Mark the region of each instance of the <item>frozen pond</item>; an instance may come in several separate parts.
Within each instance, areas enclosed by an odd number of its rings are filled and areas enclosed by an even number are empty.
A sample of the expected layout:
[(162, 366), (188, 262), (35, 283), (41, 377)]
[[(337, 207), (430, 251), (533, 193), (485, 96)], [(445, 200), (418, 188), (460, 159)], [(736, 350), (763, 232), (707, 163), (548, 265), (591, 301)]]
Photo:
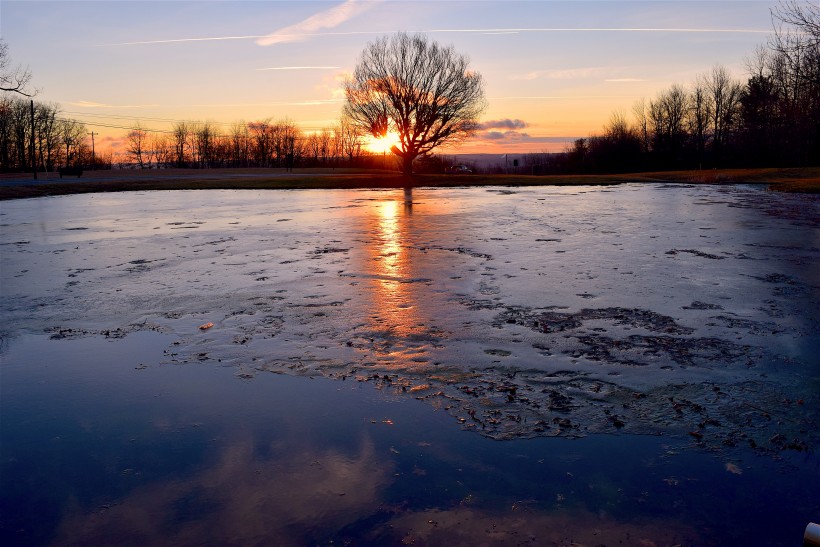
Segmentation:
[(820, 466), (817, 455), (820, 419), (820, 198), (738, 186), (626, 185), (605, 188), (447, 189), (400, 191), (231, 191), (98, 194), (0, 203), (2, 282), (0, 534), (16, 543), (231, 543), (533, 544), (612, 543), (792, 545), (799, 542), (806, 523), (820, 518)]

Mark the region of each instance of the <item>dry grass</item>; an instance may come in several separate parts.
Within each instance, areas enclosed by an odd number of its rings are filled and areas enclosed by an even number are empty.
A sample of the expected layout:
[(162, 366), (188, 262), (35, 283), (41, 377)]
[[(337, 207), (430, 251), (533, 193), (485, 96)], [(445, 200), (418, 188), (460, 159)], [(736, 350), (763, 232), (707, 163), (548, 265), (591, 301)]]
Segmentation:
[[(3, 179), (9, 180), (8, 174), (0, 178), (0, 200), (83, 193), (129, 191), (223, 189), (296, 189), (401, 188), (407, 186), (428, 187), (483, 186), (609, 185), (625, 183), (752, 184), (767, 185), (768, 189), (775, 191), (810, 193), (820, 193), (820, 168), (797, 168), (793, 169), (741, 169), (661, 172), (606, 175), (565, 175), (543, 176), (513, 175), (421, 175), (408, 180), (395, 173), (342, 169), (333, 170), (327, 169), (299, 170), (292, 174), (273, 169), (155, 170), (135, 170), (87, 172), (80, 178), (59, 179), (53, 174), (45, 179), (41, 173), (37, 181), (3, 185)], [(14, 175), (18, 181), (22, 176)]]

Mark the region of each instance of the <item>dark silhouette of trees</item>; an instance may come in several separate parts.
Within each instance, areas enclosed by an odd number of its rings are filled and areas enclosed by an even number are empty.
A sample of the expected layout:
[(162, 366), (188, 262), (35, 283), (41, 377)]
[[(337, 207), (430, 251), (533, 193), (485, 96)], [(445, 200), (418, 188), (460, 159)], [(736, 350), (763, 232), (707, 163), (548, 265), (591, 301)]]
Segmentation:
[(148, 133), (142, 129), (138, 123), (127, 135), (127, 153), (130, 159), (140, 168), (146, 167), (146, 164), (150, 164), (150, 159), (148, 143)]
[(391, 150), (401, 159), (402, 171), (405, 175), (411, 175), (414, 160), (443, 144), (456, 142), (471, 135), (476, 131), (479, 117), (485, 107), (483, 80), (479, 74), (469, 69), (468, 59), (456, 53), (452, 47), (443, 47), (421, 35), (399, 33), (390, 37), (382, 37), (365, 48), (351, 78), (344, 84), (347, 101), (343, 112), (361, 132), (378, 137), (394, 131), (399, 137), (401, 143)]
[(687, 135), (685, 128), (685, 122), (690, 104), (686, 93), (683, 87), (676, 84), (666, 91), (661, 92), (655, 100), (649, 102), (649, 124), (652, 137), (652, 149), (658, 164), (676, 168), (681, 166)]
[(725, 67), (715, 66), (706, 78), (705, 83), (706, 90), (711, 109), (712, 127), (712, 144), (715, 166), (721, 166), (724, 150), (730, 143), (732, 133), (738, 126), (741, 101), (743, 90), (742, 84), (732, 79)]
[(591, 171), (618, 173), (640, 170), (642, 166), (642, 142), (637, 128), (630, 125), (623, 113), (614, 113), (602, 135), (591, 137), (588, 142), (588, 153)]
[[(676, 84), (634, 104), (631, 116), (616, 112), (599, 133), (575, 140), (562, 154), (527, 154), (521, 170), (532, 174), (617, 172), (676, 169), (708, 169), (718, 167), (820, 165), (820, 5), (794, 0), (782, 0), (772, 11), (773, 36), (746, 60), (746, 81), (738, 80), (720, 65), (698, 76), (689, 86)], [(170, 130), (148, 129), (135, 122), (118, 157), (120, 164), (145, 168), (261, 167), (265, 168), (336, 167), (396, 168), (396, 161), (367, 151), (364, 137), (396, 132), (402, 141), (394, 150), (403, 173), (439, 172), (451, 162), (431, 154), (436, 147), (472, 135), (485, 104), (482, 78), (470, 69), (466, 58), (421, 36), (398, 35), (381, 38), (365, 47), (352, 78), (344, 84), (347, 101), (337, 126), (305, 133), (292, 120), (271, 118), (228, 125), (215, 122), (177, 121)], [(31, 75), (27, 68), (12, 66), (6, 43), (0, 40), (0, 171), (53, 170), (62, 166), (111, 165), (111, 152), (92, 155), (88, 131), (83, 123), (61, 115), (60, 106), (29, 100)], [(496, 172), (508, 172), (507, 165), (495, 166)]]
[(772, 12), (775, 33), (768, 44), (772, 54), (767, 58), (766, 73), (774, 84), (784, 123), (791, 127), (791, 134), (782, 136), (788, 138), (789, 150), (792, 162), (803, 165), (820, 161), (820, 5), (789, 0), (781, 2)]

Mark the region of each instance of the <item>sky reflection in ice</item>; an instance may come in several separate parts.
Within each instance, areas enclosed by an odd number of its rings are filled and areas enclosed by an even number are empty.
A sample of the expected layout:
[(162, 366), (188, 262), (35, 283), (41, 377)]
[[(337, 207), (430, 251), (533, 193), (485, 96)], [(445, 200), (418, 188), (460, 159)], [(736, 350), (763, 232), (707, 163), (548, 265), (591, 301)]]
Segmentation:
[[(234, 376), (240, 385), (271, 384), (270, 372), (336, 379), (339, 386), (358, 386), (434, 412), (440, 432), (465, 429), (493, 439), (649, 433), (719, 458), (721, 474), (752, 457), (796, 467), (795, 481), (779, 492), (784, 498), (817, 474), (816, 450), (820, 386), (817, 379), (820, 210), (816, 197), (772, 194), (757, 188), (629, 185), (613, 188), (456, 189), (399, 191), (167, 192), (77, 196), (4, 202), (0, 217), (4, 371), (4, 418), (24, 394), (39, 404), (61, 389), (83, 394), (74, 404), (94, 410), (85, 416), (68, 414), (90, 432), (109, 408), (131, 401), (141, 415), (157, 401), (136, 398), (111, 374), (180, 374), (169, 395), (180, 404), (173, 411), (159, 405), (153, 422), (159, 431), (179, 432), (176, 416), (225, 414), (210, 431), (220, 435), (234, 428), (230, 441), (209, 452), (203, 439), (194, 442), (196, 458), (208, 457), (208, 471), (190, 469), (163, 494), (168, 484), (145, 484), (108, 494), (119, 500), (156, 498), (177, 508), (192, 496), (199, 500), (193, 514), (227, 507), (225, 515), (244, 512), (245, 494), (205, 495), (207, 476), (230, 476), (240, 484), (254, 484), (238, 470), (259, 465), (261, 485), (276, 479), (266, 469), (275, 450), (256, 432), (243, 431), (243, 410), (220, 402), (219, 377)], [(349, 477), (362, 466), (374, 472), (360, 484), (369, 501), (397, 488), (403, 493), (386, 503), (423, 494), (386, 478), (400, 462), (371, 456), (384, 439), (358, 437), (352, 446), (323, 445), (326, 433), (311, 432), (306, 451), (349, 458), (351, 467), (326, 465)], [(457, 534), (457, 520), (479, 522), (488, 505), (453, 518), (430, 515), (421, 501), (400, 517), (409, 524), (424, 516)], [(70, 494), (85, 499), (66, 516), (68, 529), (100, 533), (88, 508), (100, 494)], [(64, 345), (91, 343), (62, 383), (54, 373)], [(28, 384), (9, 383), (8, 355), (22, 344), (27, 350), (11, 361), (42, 376)], [(351, 512), (330, 527), (349, 526), (363, 514), (385, 511), (351, 497)], [(285, 411), (289, 403), (253, 412), (273, 411), (296, 432), (313, 428)], [(245, 521), (237, 528), (287, 540), (276, 526)], [(106, 435), (128, 425), (128, 407), (112, 412)], [(293, 461), (298, 438), (288, 433), (280, 444), (282, 462)], [(136, 527), (132, 502), (124, 502), (109, 514)], [(484, 445), (461, 439), (451, 449), (456, 460)], [(279, 497), (256, 493), (260, 504), (277, 508)], [(121, 458), (130, 443), (121, 441), (106, 458)], [(301, 529), (300, 537), (312, 540), (332, 532)], [(359, 523), (352, 535), (387, 533)], [(380, 446), (399, 461), (408, 447)], [(149, 460), (154, 433), (138, 443)], [(142, 355), (124, 370), (107, 365)], [(599, 499), (583, 501), (594, 513), (606, 505)], [(179, 520), (174, 528), (177, 539), (188, 537)], [(81, 459), (84, 449), (77, 448), (66, 461)], [(613, 481), (606, 470), (593, 484)], [(539, 514), (546, 529), (556, 516)], [(85, 373), (89, 383), (67, 388)], [(610, 537), (625, 537), (616, 522)], [(168, 531), (144, 532), (149, 541)], [(121, 473), (109, 464), (103, 477)], [(197, 522), (191, 537), (207, 531)], [(305, 476), (293, 466), (287, 476)], [(569, 495), (551, 489), (550, 498)], [(30, 443), (21, 432), (14, 442)]]

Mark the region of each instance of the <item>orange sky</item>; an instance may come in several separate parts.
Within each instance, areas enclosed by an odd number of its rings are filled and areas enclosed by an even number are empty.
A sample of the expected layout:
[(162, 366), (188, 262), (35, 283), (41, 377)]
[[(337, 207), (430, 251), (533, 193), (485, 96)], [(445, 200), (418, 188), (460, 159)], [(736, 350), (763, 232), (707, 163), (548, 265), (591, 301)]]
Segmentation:
[(339, 118), (343, 99), (340, 84), (353, 68), (364, 45), (381, 35), (397, 31), (422, 32), (468, 56), (485, 79), (488, 104), (478, 136), (457, 149), (444, 152), (487, 153), (558, 151), (572, 140), (599, 131), (615, 111), (630, 115), (632, 105), (642, 97), (651, 98), (674, 83), (687, 85), (719, 63), (743, 79), (745, 58), (766, 41), (771, 25), (769, 9), (775, 1), (525, 1), (519, 2), (463, 1), (345, 0), (332, 2), (142, 1), (93, 2), (4, 0), (0, 6), (0, 29), (15, 62), (30, 65), (41, 101), (60, 103), (64, 115), (84, 122), (100, 147), (118, 140), (136, 123), (151, 131), (167, 131), (177, 120), (210, 121), (226, 129), (239, 120), (290, 119), (307, 132), (332, 127)]

